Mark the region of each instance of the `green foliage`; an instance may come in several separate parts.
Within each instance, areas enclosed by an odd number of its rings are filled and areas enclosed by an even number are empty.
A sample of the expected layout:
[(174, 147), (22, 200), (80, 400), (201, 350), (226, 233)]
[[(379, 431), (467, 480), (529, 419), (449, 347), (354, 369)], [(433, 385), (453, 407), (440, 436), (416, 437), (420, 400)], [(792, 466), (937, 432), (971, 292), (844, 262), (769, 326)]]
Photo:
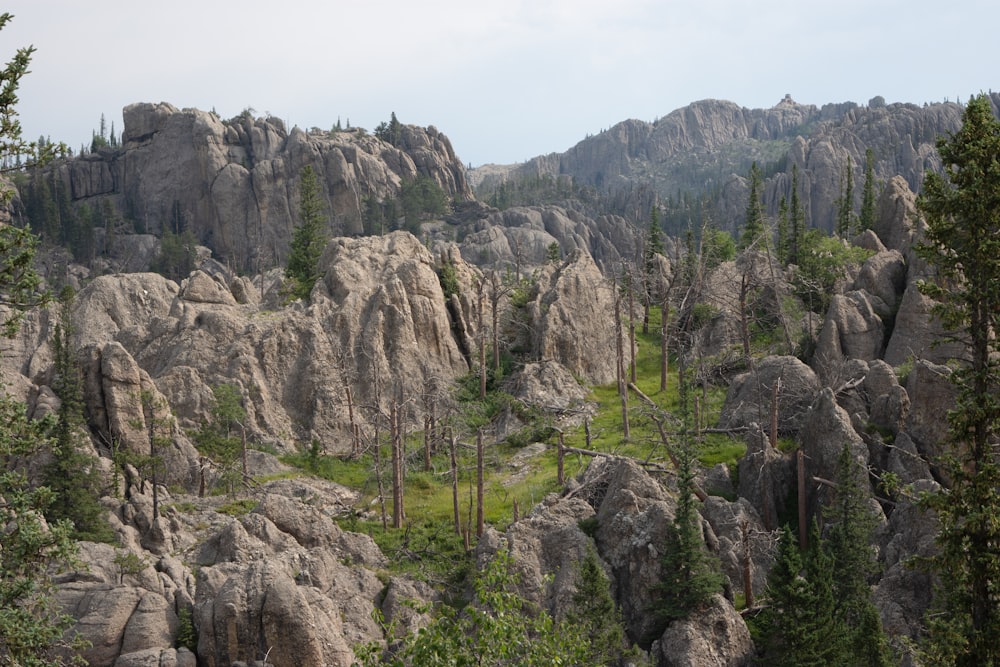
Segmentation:
[(566, 616), (566, 620), (586, 641), (586, 665), (614, 666), (624, 664), (627, 658), (636, 656), (636, 650), (630, 648), (625, 635), (621, 611), (617, 607), (610, 592), (610, 581), (603, 568), (593, 547), (589, 543), (586, 552), (578, 567), (576, 590), (572, 597), (572, 606)]
[(203, 421), (196, 432), (191, 435), (194, 443), (201, 454), (211, 459), (220, 473), (220, 481), (226, 488), (229, 493), (233, 493), (242, 476), (241, 457), (243, 445), (243, 430), (246, 419), (246, 413), (242, 403), (242, 396), (236, 386), (229, 384), (221, 384), (213, 387), (213, 400), (210, 409), (211, 419)]
[(561, 249), (558, 242), (553, 242), (546, 248), (546, 261), (549, 263), (555, 263), (561, 261), (562, 257)]
[(798, 269), (793, 278), (795, 292), (811, 312), (823, 314), (828, 307), (837, 281), (847, 276), (847, 269), (851, 266), (859, 264), (871, 256), (872, 252), (863, 248), (849, 245), (841, 239), (834, 236), (827, 236), (817, 229), (810, 229), (805, 233), (799, 255)]
[(848, 155), (846, 174), (841, 184), (841, 194), (836, 203), (836, 234), (841, 237), (847, 237), (857, 231), (856, 218), (854, 211), (854, 193), (852, 161)]
[(438, 183), (427, 176), (421, 175), (411, 181), (404, 181), (401, 186), (399, 198), (403, 214), (405, 218), (407, 227), (410, 231), (415, 233), (419, 231), (419, 225), (422, 220), (444, 215), (448, 212), (449, 207), (448, 198), (444, 191)]
[(189, 607), (182, 607), (178, 614), (179, 624), (175, 643), (177, 648), (185, 647), (191, 651), (196, 653), (198, 641), (197, 632), (193, 622), (192, 612)]
[(971, 98), (964, 112), (962, 129), (937, 143), (945, 174), (928, 174), (918, 204), (927, 221), (925, 243), (917, 250), (937, 271), (937, 283), (923, 283), (922, 291), (940, 302), (934, 311), (946, 327), (958, 333), (969, 346), (964, 358), (951, 376), (958, 393), (955, 409), (949, 413), (950, 448), (938, 463), (951, 485), (921, 498), (921, 506), (936, 513), (940, 528), (937, 538), (938, 553), (926, 562), (942, 584), (935, 598), (935, 615), (928, 620), (928, 663), (992, 667), (1000, 664), (1000, 607), (997, 603), (997, 584), (1000, 580), (1000, 466), (995, 448), (1000, 422), (1000, 371), (998, 364), (1000, 317), (1000, 156), (1000, 123), (994, 115), (988, 95)]
[[(52, 649), (59, 647), (78, 650), (82, 645), (78, 638), (67, 633), (73, 622), (54, 598), (53, 575), (71, 565), (76, 552), (76, 544), (71, 540), (72, 526), (68, 521), (46, 522), (43, 517), (54, 497), (48, 487), (32, 485), (18, 466), (23, 459), (53, 446), (53, 420), (31, 421), (27, 419), (24, 405), (3, 394), (0, 398), (0, 522), (3, 528), (0, 532), (0, 663), (36, 667), (81, 662), (52, 657)], [(2, 323), (5, 334), (12, 336), (17, 330), (21, 310), (46, 299), (39, 294), (40, 281), (32, 266), (36, 240), (27, 230), (3, 224), (0, 228), (0, 303), (11, 308)], [(0, 74), (0, 164), (14, 164), (26, 153), (32, 161), (42, 162), (54, 153), (51, 145), (41, 148), (22, 139), (16, 108), (18, 86), (29, 65), (33, 47), (19, 49)], [(14, 191), (4, 188), (0, 196), (0, 202), (8, 204)], [(4, 12), (0, 17), (1, 30), (13, 17)]]
[(52, 388), (60, 400), (52, 446), (52, 461), (45, 470), (45, 483), (55, 495), (44, 515), (51, 522), (66, 520), (73, 524), (75, 538), (101, 542), (112, 542), (114, 535), (107, 518), (107, 512), (99, 501), (103, 491), (96, 458), (83, 450), (85, 436), (83, 410), (83, 393), (79, 365), (71, 345), (73, 330), (70, 314), (73, 299), (69, 297), (60, 305), (59, 320), (54, 329), (53, 343), (54, 373)]
[(810, 538), (811, 546), (803, 556), (789, 527), (785, 527), (781, 536), (777, 558), (768, 579), (768, 604), (757, 618), (752, 629), (759, 656), (765, 664), (781, 667), (794, 667), (856, 664), (848, 660), (845, 652), (844, 627), (838, 622), (834, 613), (834, 600), (831, 559), (819, 538), (818, 529), (814, 523)]
[(300, 200), (299, 213), (300, 223), (293, 233), (285, 275), (290, 282), (289, 293), (292, 299), (308, 299), (313, 287), (320, 276), (318, 262), (328, 240), (328, 220), (323, 210), (318, 179), (313, 168), (307, 164), (300, 173)]
[(449, 261), (444, 261), (438, 271), (439, 280), (445, 300), (449, 300), (451, 296), (460, 294), (460, 288), (455, 265)]
[(688, 382), (683, 364), (679, 372), (678, 392), (681, 427), (674, 455), (677, 461), (677, 476), (678, 498), (673, 521), (668, 532), (661, 563), (663, 578), (656, 586), (657, 595), (653, 612), (661, 623), (656, 630), (657, 636), (672, 621), (686, 618), (692, 613), (706, 606), (714, 594), (721, 591), (723, 579), (717, 559), (708, 553), (703, 544), (700, 515), (694, 505), (695, 449), (691, 430), (691, 416), (688, 404)]
[(142, 573), (148, 565), (145, 559), (134, 552), (130, 550), (120, 550), (116, 549), (113, 563), (118, 570), (119, 578), (119, 584), (123, 584), (126, 577), (135, 577)]
[(150, 269), (170, 279), (178, 282), (188, 277), (191, 272), (195, 269), (197, 256), (196, 251), (198, 241), (192, 231), (186, 230), (178, 234), (165, 230), (160, 241), (160, 251), (151, 263)]
[(865, 155), (865, 177), (862, 194), (862, 201), (861, 210), (858, 223), (862, 231), (874, 228), (876, 220), (876, 202), (874, 168), (874, 153), (871, 148), (867, 148)]
[(835, 618), (846, 631), (846, 651), (852, 658), (852, 664), (874, 667), (888, 667), (893, 663), (877, 610), (872, 601), (868, 579), (877, 572), (878, 566), (872, 546), (872, 537), (878, 521), (871, 507), (867, 471), (852, 455), (849, 447), (845, 444), (838, 459), (837, 493), (835, 502), (827, 508), (826, 517), (830, 522), (827, 544), (832, 561), (832, 577), (835, 600)]
[(73, 525), (66, 520), (48, 524), (42, 516), (53, 500), (53, 492), (46, 487), (32, 487), (24, 474), (14, 468), (14, 460), (52, 446), (52, 420), (30, 421), (25, 414), (25, 406), (6, 396), (0, 396), (0, 495), (3, 501), (0, 511), (0, 521), (5, 527), (0, 533), (0, 663), (15, 665), (60, 665), (60, 660), (48, 657), (50, 648), (74, 643), (74, 638), (64, 639), (64, 633), (73, 625), (73, 619), (64, 613), (54, 597), (53, 575), (74, 564), (76, 545), (72, 538)]
[(546, 611), (535, 608), (515, 592), (517, 580), (509, 553), (502, 548), (474, 581), (475, 600), (460, 612), (445, 607), (431, 624), (404, 638), (390, 655), (383, 655), (379, 646), (364, 647), (357, 651), (358, 664), (365, 667), (382, 664), (404, 667), (412, 665), (421, 667), (481, 665), (488, 666), (512, 665), (545, 667), (595, 664), (588, 661), (587, 642), (579, 627), (565, 621), (556, 622)]
[(702, 259), (706, 271), (716, 267), (724, 262), (733, 260), (736, 255), (736, 243), (730, 233), (711, 226), (707, 226), (703, 229), (701, 244)]
[(235, 517), (244, 516), (248, 514), (256, 508), (259, 503), (255, 500), (250, 498), (245, 498), (232, 501), (218, 507), (215, 512), (222, 514)]
[(749, 195), (744, 226), (739, 245), (740, 249), (745, 249), (755, 244), (764, 238), (766, 224), (763, 204), (761, 199), (762, 177), (760, 170), (755, 161), (751, 167), (749, 174)]

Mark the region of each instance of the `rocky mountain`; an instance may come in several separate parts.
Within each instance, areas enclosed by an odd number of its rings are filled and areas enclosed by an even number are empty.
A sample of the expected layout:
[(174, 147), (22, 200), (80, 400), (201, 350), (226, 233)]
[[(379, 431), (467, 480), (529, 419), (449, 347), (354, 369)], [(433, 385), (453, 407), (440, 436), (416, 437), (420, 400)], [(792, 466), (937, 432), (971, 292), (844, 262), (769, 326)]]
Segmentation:
[[(874, 151), (874, 176), (882, 183), (901, 175), (912, 191), (919, 191), (925, 171), (940, 168), (935, 149), (936, 138), (959, 128), (962, 108), (957, 103), (913, 104), (887, 104), (879, 97), (862, 106), (851, 102), (817, 106), (800, 104), (788, 96), (770, 109), (747, 109), (725, 100), (703, 100), (674, 111), (653, 122), (627, 120), (582, 141), (565, 152), (539, 156), (523, 164), (504, 167), (493, 165), (472, 172), (469, 179), (484, 191), (508, 178), (519, 176), (571, 177), (575, 182), (619, 197), (634, 195), (647, 185), (663, 199), (685, 193), (695, 196), (707, 195), (714, 201), (713, 220), (726, 230), (737, 231), (745, 214), (747, 191), (746, 178), (751, 162), (756, 161), (765, 174), (764, 203), (769, 215), (776, 216), (780, 198), (790, 194), (792, 165), (797, 165), (803, 205), (810, 225), (829, 231), (833, 229), (837, 202), (850, 158), (855, 182), (855, 207), (859, 206), (866, 148)], [(1000, 93), (993, 95), (994, 109), (1000, 109)]]
[(180, 110), (167, 103), (143, 103), (126, 106), (120, 147), (59, 162), (50, 177), (63, 184), (74, 204), (87, 203), (96, 211), (109, 204), (114, 215), (129, 223), (135, 230), (160, 236), (165, 231), (191, 230), (200, 243), (212, 249), (217, 259), (245, 272), (282, 264), (298, 214), (299, 173), (307, 164), (315, 170), (333, 235), (361, 235), (367, 201), (380, 202), (398, 196), (402, 184), (423, 176), (432, 180), (449, 196), (461, 199), (471, 197), (464, 170), (447, 137), (432, 127), (402, 125), (395, 145), (359, 130), (333, 131), (287, 129), (278, 117), (254, 118), (249, 112), (225, 122), (212, 113), (193, 109)]

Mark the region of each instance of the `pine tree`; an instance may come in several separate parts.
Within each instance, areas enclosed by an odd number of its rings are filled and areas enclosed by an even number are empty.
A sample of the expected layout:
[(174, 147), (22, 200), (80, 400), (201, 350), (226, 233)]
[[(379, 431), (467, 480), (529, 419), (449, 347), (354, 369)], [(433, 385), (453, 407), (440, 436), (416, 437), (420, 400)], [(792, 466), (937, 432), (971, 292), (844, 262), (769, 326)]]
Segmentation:
[[(24, 404), (0, 394), (0, 517), (0, 565), (0, 658), (4, 664), (43, 666), (65, 664), (63, 660), (52, 655), (53, 648), (73, 643), (73, 638), (65, 634), (74, 621), (62, 609), (54, 596), (53, 575), (69, 564), (77, 547), (71, 538), (72, 525), (62, 520), (48, 525), (41, 517), (52, 500), (52, 491), (46, 487), (31, 485), (15, 464), (18, 458), (32, 455), (51, 446), (51, 420), (28, 420)], [(16, 334), (22, 309), (40, 302), (40, 279), (32, 267), (36, 240), (28, 230), (3, 224), (0, 228), (0, 303), (11, 308), (2, 323), (5, 334)], [(49, 145), (41, 151), (23, 140), (16, 110), (18, 85), (29, 65), (34, 48), (21, 48), (0, 72), (3, 83), (0, 99), (0, 164), (11, 164), (27, 154), (29, 162), (43, 162), (54, 153)], [(9, 204), (13, 192), (10, 188), (0, 187), (0, 203)], [(0, 17), (0, 29), (4, 28), (13, 16), (4, 12)]]
[(740, 249), (744, 249), (753, 245), (764, 236), (765, 228), (765, 218), (763, 206), (761, 201), (762, 175), (757, 163), (753, 162), (749, 175), (750, 188), (744, 228), (740, 240)]
[(836, 233), (841, 237), (846, 237), (854, 232), (854, 215), (853, 208), (854, 204), (853, 185), (853, 176), (852, 159), (848, 155), (845, 180), (842, 183), (842, 188), (841, 195), (837, 201), (837, 218)]
[(874, 228), (876, 216), (875, 187), (874, 176), (874, 154), (872, 148), (867, 148), (865, 155), (865, 177), (862, 194), (862, 203), (859, 221), (859, 225), (862, 231)]
[(777, 226), (777, 238), (776, 242), (778, 259), (781, 264), (785, 265), (789, 264), (790, 248), (791, 243), (789, 225), (789, 213), (788, 204), (786, 198), (782, 197), (779, 203), (779, 208)]
[(621, 612), (616, 606), (610, 591), (610, 582), (592, 545), (588, 545), (585, 555), (579, 565), (576, 588), (572, 597), (573, 605), (566, 615), (566, 620), (577, 628), (588, 644), (587, 665), (619, 665), (630, 652), (624, 631)]
[(806, 232), (805, 213), (799, 196), (798, 175), (797, 165), (793, 164), (792, 175), (792, 190), (790, 199), (789, 242), (787, 264), (799, 264)]
[(84, 424), (82, 383), (79, 366), (72, 347), (73, 326), (69, 315), (73, 296), (67, 295), (60, 306), (59, 320), (55, 326), (53, 339), (54, 377), (52, 388), (60, 400), (52, 447), (53, 459), (46, 471), (45, 482), (55, 495), (44, 515), (50, 521), (68, 520), (73, 524), (75, 538), (109, 543), (115, 538), (107, 518), (107, 513), (100, 503), (101, 483), (96, 457), (86, 454), (81, 448)]
[(778, 555), (768, 579), (767, 604), (754, 624), (755, 643), (766, 664), (778, 667), (819, 667), (855, 664), (848, 659), (845, 648), (843, 628), (835, 617), (831, 558), (827, 552), (814, 522), (810, 537), (811, 545), (804, 555), (800, 552), (797, 540), (790, 527), (785, 526), (780, 537)]
[(1000, 583), (1000, 468), (995, 445), (1000, 427), (1000, 371), (997, 354), (1000, 349), (1000, 187), (1000, 123), (994, 115), (988, 95), (970, 98), (959, 131), (937, 142), (945, 173), (927, 175), (918, 205), (927, 220), (926, 241), (918, 251), (937, 270), (938, 282), (922, 284), (924, 293), (939, 301), (936, 313), (947, 328), (959, 334), (969, 349), (951, 376), (958, 393), (955, 409), (949, 413), (950, 448), (939, 463), (952, 483), (934, 494), (923, 496), (923, 506), (937, 513), (939, 553), (927, 561), (942, 583), (935, 602), (940, 613), (929, 619), (930, 651), (944, 664), (984, 667), (1000, 666), (1000, 607), (996, 598)]
[(713, 595), (721, 590), (723, 581), (717, 559), (705, 550), (701, 530), (701, 518), (694, 504), (695, 450), (690, 431), (691, 417), (688, 402), (688, 382), (685, 366), (681, 363), (678, 384), (681, 426), (676, 450), (678, 498), (673, 521), (669, 529), (661, 563), (662, 578), (656, 587), (657, 600), (653, 611), (662, 625), (656, 629), (661, 632), (664, 627), (672, 621), (685, 618), (707, 605)]
[(853, 458), (849, 447), (845, 444), (838, 459), (837, 492), (836, 500), (826, 513), (826, 518), (833, 523), (829, 529), (828, 544), (831, 557), (837, 620), (847, 631), (848, 650), (853, 659), (852, 664), (874, 667), (888, 667), (892, 662), (877, 610), (872, 601), (868, 579), (878, 568), (871, 542), (876, 523), (876, 517), (870, 505), (866, 470)]
[(293, 233), (285, 275), (291, 282), (290, 293), (292, 298), (308, 299), (313, 287), (320, 276), (318, 262), (328, 240), (327, 229), (328, 221), (323, 212), (323, 206), (320, 196), (318, 179), (312, 167), (307, 165), (300, 174), (300, 205), (299, 210), (300, 224)]

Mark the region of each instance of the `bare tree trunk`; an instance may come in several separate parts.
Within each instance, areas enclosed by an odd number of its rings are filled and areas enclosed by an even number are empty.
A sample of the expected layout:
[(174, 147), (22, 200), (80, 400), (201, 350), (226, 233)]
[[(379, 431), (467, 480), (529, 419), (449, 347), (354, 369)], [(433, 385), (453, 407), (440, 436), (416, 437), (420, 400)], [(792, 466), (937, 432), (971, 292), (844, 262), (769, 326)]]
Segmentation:
[(484, 281), (480, 280), (478, 284), (478, 300), (477, 311), (479, 347), (480, 394), (480, 399), (485, 399), (487, 391), (486, 362), (485, 341), (484, 316)]
[(476, 449), (477, 451), (477, 487), (476, 491), (477, 495), (476, 532), (477, 538), (482, 536), (484, 529), (484, 447), (482, 433), (480, 429), (477, 433)]
[(668, 334), (669, 330), (668, 326), (669, 318), (669, 290), (665, 289), (661, 306), (661, 319), (660, 338), (661, 348), (660, 391), (663, 392), (667, 390), (669, 369), (669, 338)]
[(391, 407), (391, 440), (392, 462), (393, 508), (392, 523), (394, 528), (401, 528), (405, 517), (404, 507), (403, 470), (403, 443), (400, 410), (399, 402), (394, 400)]
[(584, 421), (585, 439), (587, 449), (592, 449), (592, 436), (590, 426), (590, 416), (588, 415), (584, 417)]
[(243, 468), (243, 485), (250, 481), (250, 476), (249, 467), (247, 464), (247, 427), (240, 423), (240, 456), (242, 460)]
[(565, 447), (564, 435), (562, 431), (559, 431), (558, 437), (557, 456), (557, 482), (560, 487), (565, 485), (564, 467)]
[(637, 354), (636, 331), (634, 313), (634, 280), (631, 276), (628, 281), (628, 321), (629, 325), (628, 329), (630, 350), (630, 380), (633, 384), (637, 382)]
[(349, 382), (345, 381), (345, 392), (347, 401), (349, 421), (351, 436), (351, 453), (353, 459), (360, 455), (361, 446), (360, 439), (360, 429), (354, 414), (353, 392)]
[(747, 308), (749, 289), (749, 279), (747, 273), (749, 269), (745, 269), (741, 277), (739, 297), (740, 317), (740, 331), (745, 359), (750, 359), (750, 354), (749, 316)]
[(755, 603), (752, 581), (752, 575), (751, 544), (749, 532), (749, 526), (747, 520), (743, 519), (740, 524), (742, 548), (742, 575), (745, 604), (745, 609), (751, 609)]
[(804, 453), (801, 448), (797, 452), (797, 486), (799, 537), (799, 541), (800, 549), (805, 550), (808, 545), (806, 495), (805, 462)]
[(772, 389), (770, 423), (770, 433), (769, 438), (771, 447), (777, 449), (778, 431), (778, 402), (780, 386), (780, 378), (776, 380)]
[(628, 399), (625, 368), (623, 334), (623, 325), (621, 315), (621, 297), (616, 283), (615, 285), (614, 322), (615, 330), (617, 365), (617, 378), (621, 407), (623, 438), (628, 440), (630, 436), (628, 409)]
[(452, 492), (454, 523), (457, 536), (462, 534), (459, 499), (459, 486), (457, 456), (457, 439), (452, 432), (449, 435), (450, 449), (450, 462), (452, 481)]
[(497, 372), (501, 369), (501, 363), (499, 333), (499, 306), (500, 300), (503, 296), (499, 277), (495, 269), (491, 274), (491, 308), (492, 330), (492, 343), (493, 347), (492, 351), (493, 367)]
[(432, 428), (430, 415), (425, 415), (424, 420), (423, 440), (424, 442), (424, 471), (428, 473), (431, 469), (431, 450)]

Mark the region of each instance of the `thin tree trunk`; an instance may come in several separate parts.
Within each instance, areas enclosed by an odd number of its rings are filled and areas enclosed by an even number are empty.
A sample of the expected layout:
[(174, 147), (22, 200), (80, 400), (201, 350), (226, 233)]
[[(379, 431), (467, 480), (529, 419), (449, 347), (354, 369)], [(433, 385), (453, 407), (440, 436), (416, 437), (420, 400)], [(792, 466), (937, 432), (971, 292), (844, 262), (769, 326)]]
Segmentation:
[(637, 382), (637, 352), (636, 333), (634, 313), (634, 283), (631, 277), (628, 282), (628, 321), (629, 325), (628, 330), (629, 334), (630, 356), (630, 380), (633, 384)]
[(452, 432), (449, 437), (450, 447), (450, 462), (452, 481), (452, 492), (454, 523), (457, 536), (462, 534), (459, 499), (459, 485), (457, 459), (457, 439)]
[(477, 490), (476, 534), (477, 538), (482, 536), (484, 529), (484, 447), (482, 433), (480, 429), (477, 433), (476, 447), (477, 451), (477, 471), (476, 478)]
[(478, 305), (477, 309), (479, 349), (480, 393), (480, 400), (485, 399), (487, 390), (485, 338), (484, 319), (484, 282), (481, 280), (478, 287)]
[(806, 496), (805, 461), (804, 453), (801, 448), (797, 452), (797, 486), (799, 537), (799, 541), (800, 549), (804, 550), (808, 547)]
[(668, 291), (664, 289), (664, 296), (661, 307), (661, 324), (660, 335), (661, 351), (660, 386), (660, 392), (666, 392), (668, 384), (669, 362), (669, 341), (668, 332), (669, 308)]
[(780, 386), (780, 378), (776, 380), (772, 389), (770, 423), (770, 445), (777, 450), (778, 428), (778, 402)]
[(558, 435), (557, 464), (557, 482), (560, 487), (565, 485), (564, 467), (565, 449), (564, 433), (561, 430)]
[(628, 409), (628, 400), (624, 357), (623, 326), (621, 315), (621, 297), (616, 283), (615, 288), (614, 320), (616, 345), (618, 389), (621, 405), (623, 439), (629, 440), (630, 436)]
[(399, 403), (394, 400), (391, 409), (392, 480), (393, 490), (393, 508), (392, 523), (394, 528), (401, 528), (405, 517), (404, 512), (403, 485), (403, 452)]
[(747, 520), (743, 519), (740, 525), (741, 530), (742, 552), (742, 574), (745, 604), (745, 609), (752, 609), (755, 603), (752, 581), (752, 574), (751, 545), (749, 531), (749, 526)]
[(423, 441), (424, 439), (424, 471), (428, 473), (431, 469), (431, 449), (432, 429), (430, 415), (425, 415), (424, 420)]

